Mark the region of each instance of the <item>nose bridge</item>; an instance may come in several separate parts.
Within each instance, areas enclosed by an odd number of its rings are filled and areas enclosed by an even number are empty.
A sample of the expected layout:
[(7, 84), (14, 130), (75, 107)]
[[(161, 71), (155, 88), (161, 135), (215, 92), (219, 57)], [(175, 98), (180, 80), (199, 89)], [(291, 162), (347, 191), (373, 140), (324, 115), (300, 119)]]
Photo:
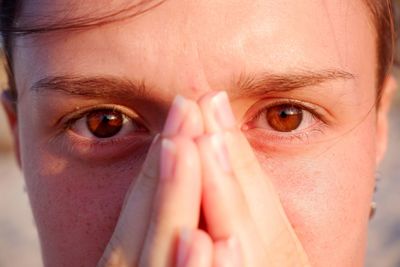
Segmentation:
[(187, 38), (184, 42), (183, 48), (180, 53), (179, 60), (174, 62), (175, 66), (174, 68), (178, 70), (180, 69), (179, 74), (173, 79), (177, 79), (173, 82), (177, 87), (175, 90), (186, 97), (190, 99), (196, 100), (206, 93), (217, 89), (212, 87), (212, 77), (208, 76), (208, 69), (213, 67), (207, 65), (206, 57), (201, 57), (199, 45), (194, 39)]
[(208, 78), (206, 74), (206, 66), (201, 62), (199, 58), (193, 57), (195, 58), (190, 59), (182, 73), (183, 77), (182, 78), (182, 85), (187, 87), (180, 92), (185, 92), (185, 97), (195, 100), (199, 99), (203, 95), (208, 92), (212, 91), (213, 89)]
[[(180, 64), (182, 71), (181, 83), (187, 88), (180, 88), (182, 92), (187, 93), (186, 97), (196, 99), (208, 92), (228, 88), (222, 88), (222, 86), (230, 86), (226, 83), (231, 83), (231, 72), (236, 73), (237, 65), (231, 63), (236, 61), (236, 57), (231, 55), (239, 48), (239, 42), (231, 42), (235, 39), (236, 33), (231, 33), (227, 30), (221, 28), (220, 16), (224, 14), (224, 10), (216, 12), (211, 12), (208, 1), (201, 3), (194, 1), (190, 1), (188, 8), (192, 11), (181, 17), (177, 21), (177, 30), (179, 43), (175, 44), (181, 48), (179, 59), (183, 61)], [(203, 19), (207, 13), (207, 20)]]

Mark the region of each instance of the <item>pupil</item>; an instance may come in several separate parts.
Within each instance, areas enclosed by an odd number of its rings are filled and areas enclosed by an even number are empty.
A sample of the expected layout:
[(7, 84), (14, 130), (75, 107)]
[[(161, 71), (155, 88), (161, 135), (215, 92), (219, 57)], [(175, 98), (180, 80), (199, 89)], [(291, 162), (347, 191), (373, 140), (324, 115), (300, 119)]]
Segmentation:
[(100, 111), (94, 111), (87, 115), (87, 124), (88, 128), (93, 135), (99, 138), (107, 138), (111, 137), (115, 135), (122, 129), (123, 125), (123, 116), (120, 112), (109, 110), (111, 111), (107, 111), (102, 110)]
[(288, 113), (287, 115), (286, 111), (281, 111), (280, 116), (280, 117), (284, 119), (288, 117)]
[(281, 105), (269, 108), (267, 112), (267, 119), (268, 123), (274, 130), (282, 132), (288, 132), (296, 130), (301, 124), (303, 118), (303, 114), (302, 109), (292, 105)]

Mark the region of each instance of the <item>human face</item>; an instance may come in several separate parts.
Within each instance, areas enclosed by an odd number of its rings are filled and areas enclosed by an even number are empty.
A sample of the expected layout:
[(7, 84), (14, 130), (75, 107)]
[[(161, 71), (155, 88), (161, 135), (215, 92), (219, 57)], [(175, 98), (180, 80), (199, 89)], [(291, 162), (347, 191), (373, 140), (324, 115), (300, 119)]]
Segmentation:
[[(177, 93), (195, 100), (207, 92), (222, 88), (228, 91), (235, 114), (265, 171), (271, 178), (291, 223), (309, 256), (312, 266), (362, 266), (370, 202), (373, 189), (377, 155), (376, 112), (373, 108), (376, 97), (376, 57), (375, 35), (369, 12), (361, 1), (261, 1), (183, 1), (169, 0), (139, 16), (80, 31), (63, 31), (17, 38), (14, 50), (14, 68), (19, 96), (18, 109), (18, 128), (21, 163), (41, 241), (45, 265), (94, 266), (112, 233), (126, 192), (140, 169), (152, 137), (161, 130), (171, 101)], [(33, 24), (39, 16), (51, 14), (56, 17), (95, 15), (106, 6), (111, 11), (121, 9), (121, 2), (90, 1), (78, 6), (79, 1), (64, 0), (26, 2), (22, 12), (36, 15), (21, 19), (22, 24)], [(91, 109), (111, 108), (140, 120), (144, 126), (136, 130), (130, 123), (118, 136), (101, 140), (94, 138), (86, 128), (85, 118), (75, 119)], [(297, 131), (279, 132), (270, 127), (263, 116), (254, 116), (265, 108), (289, 102), (298, 107), (304, 106), (303, 120)]]

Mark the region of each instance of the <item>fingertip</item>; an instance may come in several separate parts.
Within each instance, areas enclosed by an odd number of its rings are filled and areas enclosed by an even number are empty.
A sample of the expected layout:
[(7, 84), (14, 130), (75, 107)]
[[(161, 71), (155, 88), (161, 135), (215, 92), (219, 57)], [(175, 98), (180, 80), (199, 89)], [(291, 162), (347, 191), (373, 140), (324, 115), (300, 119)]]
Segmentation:
[(201, 111), (203, 115), (204, 124), (204, 128), (206, 133), (213, 133), (228, 130), (234, 129), (236, 125), (236, 121), (230, 104), (228, 94), (224, 91), (214, 91), (205, 95), (198, 100), (199, 106)]
[(170, 108), (169, 111), (163, 130), (163, 135), (166, 136), (172, 136), (177, 134), (182, 126), (183, 122), (184, 122), (184, 118), (188, 108), (187, 101), (183, 96), (179, 95), (177, 95), (174, 99)]
[(177, 95), (174, 100), (170, 108), (163, 130), (162, 135), (166, 137), (170, 137), (178, 135), (182, 135), (187, 136), (193, 138), (201, 135), (204, 131), (203, 122), (203, 118), (200, 109), (198, 105), (195, 101), (188, 99), (184, 98), (183, 96)]

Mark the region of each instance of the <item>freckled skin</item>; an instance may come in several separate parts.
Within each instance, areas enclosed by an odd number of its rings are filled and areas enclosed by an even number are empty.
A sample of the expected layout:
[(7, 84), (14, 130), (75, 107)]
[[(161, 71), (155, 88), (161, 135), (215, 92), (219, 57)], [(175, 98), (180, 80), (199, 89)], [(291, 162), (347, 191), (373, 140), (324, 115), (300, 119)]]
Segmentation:
[[(17, 141), (20, 147), (21, 166), (26, 180), (28, 192), (41, 241), (45, 266), (95, 266), (112, 234), (124, 197), (132, 181), (140, 170), (146, 151), (153, 135), (141, 135), (136, 141), (106, 146), (89, 146), (64, 132), (58, 134), (52, 122), (82, 106), (115, 103), (111, 99), (89, 99), (48, 94), (37, 96), (28, 91), (31, 85), (45, 76), (57, 74), (112, 75), (135, 80), (147, 80), (153, 87), (149, 95), (160, 104), (147, 105), (119, 102), (143, 116), (153, 134), (162, 128), (165, 113), (174, 95), (179, 94), (196, 100), (207, 91), (225, 89), (229, 92), (233, 78), (244, 72), (281, 72), (292, 70), (341, 68), (353, 74), (357, 78), (351, 81), (338, 81), (288, 93), (275, 93), (274, 98), (295, 99), (316, 105), (330, 114), (330, 122), (322, 129), (308, 133), (306, 137), (284, 141), (272, 134), (266, 135), (261, 130), (249, 129), (246, 134), (263, 167), (275, 186), (288, 216), (309, 257), (312, 266), (363, 266), (367, 224), (374, 183), (374, 175), (380, 148), (385, 142), (385, 134), (376, 135), (383, 119), (374, 109), (368, 113), (375, 101), (376, 65), (375, 33), (372, 27), (366, 27), (371, 17), (362, 1), (299, 1), (293, 0), (275, 1), (269, 0), (241, 1), (182, 1), (171, 0), (136, 18), (77, 32), (63, 32), (34, 39), (22, 38), (16, 40), (14, 63), (17, 88), (19, 92)], [(266, 103), (272, 99), (237, 98), (232, 101), (232, 106), (239, 121), (243, 123), (248, 119), (246, 115), (255, 103)], [(69, 0), (56, 0), (46, 5), (46, 13), (57, 7), (68, 5)], [(23, 11), (35, 14), (41, 13), (40, 4), (30, 2)], [(84, 5), (83, 9), (97, 8), (95, 3)]]

